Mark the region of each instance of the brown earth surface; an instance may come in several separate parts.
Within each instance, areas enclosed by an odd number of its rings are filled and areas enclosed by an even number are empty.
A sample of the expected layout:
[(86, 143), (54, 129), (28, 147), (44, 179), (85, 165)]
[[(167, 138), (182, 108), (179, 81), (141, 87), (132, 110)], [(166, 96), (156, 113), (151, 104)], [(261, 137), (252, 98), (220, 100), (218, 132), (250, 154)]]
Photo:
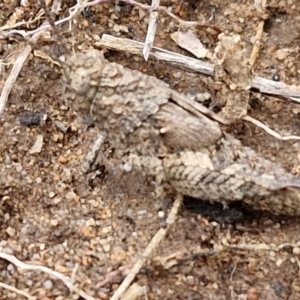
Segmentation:
[[(0, 196), (0, 251), (14, 255), (23, 262), (45, 266), (73, 278), (75, 283), (88, 294), (96, 299), (109, 299), (161, 225), (158, 215), (161, 204), (155, 199), (152, 179), (137, 172), (122, 174), (108, 142), (98, 161), (106, 169), (96, 178), (81, 173), (80, 164), (99, 132), (72, 111), (64, 96), (60, 68), (49, 61), (49, 57), (54, 57), (61, 46), (78, 51), (92, 47), (103, 33), (143, 41), (147, 32), (148, 12), (124, 3), (111, 2), (92, 6), (72, 19), (70, 31), (68, 22), (57, 28), (63, 38), (55, 36), (41, 38), (34, 46), (34, 50), (24, 65), (11, 93), (4, 113), (0, 118)], [(300, 280), (299, 276), (300, 236), (299, 218), (279, 217), (241, 207), (244, 217), (230, 224), (211, 220), (211, 212), (220, 209), (216, 206), (196, 209), (194, 201), (192, 208), (182, 208), (179, 217), (167, 236), (147, 261), (135, 280), (139, 286), (144, 287), (142, 295), (126, 299), (245, 299), (249, 300), (300, 299)], [(251, 0), (170, 1), (164, 0), (161, 4), (172, 8), (174, 13), (184, 20), (211, 23), (225, 33), (238, 33), (246, 43), (250, 54), (258, 24), (264, 18), (265, 23), (261, 49), (254, 70), (256, 74), (271, 79), (275, 76), (288, 84), (298, 84), (300, 75), (299, 48), (300, 2), (296, 0), (267, 1), (266, 10), (258, 11)], [(82, 299), (75, 292), (71, 293), (61, 281), (42, 272), (22, 270), (6, 260), (0, 258), (0, 282), (25, 291), (37, 299)], [(278, 140), (251, 124), (240, 121), (227, 130), (270, 160), (278, 162), (292, 172), (298, 173), (300, 169), (299, 142)], [(158, 77), (180, 92), (194, 94), (209, 90), (206, 77), (188, 73), (164, 63), (151, 60), (146, 64), (142, 58), (108, 50), (104, 55), (110, 60)], [(287, 100), (252, 92), (249, 115), (267, 124), (271, 128), (284, 134), (300, 135), (299, 104)], [(26, 44), (17, 35), (0, 40), (0, 88), (1, 90), (15, 60)], [(40, 10), (35, 1), (29, 1), (25, 7), (9, 0), (4, 0), (0, 5), (0, 26), (34, 18)], [(191, 55), (171, 41), (170, 34), (178, 29), (175, 21), (161, 11), (154, 45), (186, 55)], [(209, 50), (213, 50), (218, 40), (216, 31), (204, 26), (196, 29), (195, 33)], [(26, 299), (0, 285), (1, 299)], [(57, 19), (68, 16), (68, 8), (77, 3), (65, 0)], [(16, 29), (32, 30), (41, 25), (43, 19)], [(42, 147), (33, 152), (33, 145), (42, 139)], [(37, 118), (46, 116), (39, 125), (30, 126)], [(279, 56), (281, 49), (288, 49), (288, 56)]]

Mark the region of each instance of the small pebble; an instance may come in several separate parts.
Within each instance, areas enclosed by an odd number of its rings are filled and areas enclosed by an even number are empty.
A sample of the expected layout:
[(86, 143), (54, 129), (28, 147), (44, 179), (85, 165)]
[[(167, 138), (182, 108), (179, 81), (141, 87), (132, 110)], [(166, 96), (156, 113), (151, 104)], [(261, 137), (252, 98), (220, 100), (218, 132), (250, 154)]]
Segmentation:
[(9, 226), (6, 230), (6, 233), (10, 236), (12, 237), (13, 236), (16, 234), (16, 230), (14, 228), (10, 227)]
[(50, 280), (46, 280), (43, 284), (44, 288), (48, 290), (52, 289), (53, 285), (52, 281)]
[(295, 255), (299, 255), (300, 253), (300, 248), (298, 247), (294, 247), (293, 250), (293, 254)]
[(49, 198), (54, 198), (55, 194), (52, 190), (49, 194)]

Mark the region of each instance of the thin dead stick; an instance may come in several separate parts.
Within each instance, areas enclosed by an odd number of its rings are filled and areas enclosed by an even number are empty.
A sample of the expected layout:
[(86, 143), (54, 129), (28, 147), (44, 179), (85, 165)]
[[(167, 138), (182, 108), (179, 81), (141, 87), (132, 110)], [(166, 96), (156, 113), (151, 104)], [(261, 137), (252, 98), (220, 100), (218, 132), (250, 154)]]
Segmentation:
[(298, 246), (296, 244), (286, 243), (281, 244), (278, 246), (270, 246), (264, 243), (260, 243), (258, 244), (239, 244), (226, 246), (227, 249), (249, 250), (251, 251), (255, 250), (256, 251), (260, 250), (267, 251), (273, 251), (278, 252), (284, 249), (285, 248), (290, 247), (288, 248), (292, 247), (293, 248)]
[[(96, 0), (88, 2), (88, 0), (77, 0), (77, 4), (69, 9), (70, 14), (67, 17), (57, 21), (54, 23), (56, 26), (72, 20), (74, 17), (76, 15), (85, 8), (108, 2), (113, 0)], [(10, 28), (5, 26), (0, 28), (0, 40), (8, 37), (9, 36), (14, 34), (23, 36), (23, 38), (27, 38), (39, 32), (47, 30), (51, 28), (51, 24), (44, 24), (38, 28), (31, 31), (19, 30), (12, 30), (8, 32), (4, 31)], [(186, 21), (181, 19), (173, 13), (169, 11), (168, 7), (160, 6), (156, 9), (163, 11), (172, 18), (176, 20), (181, 26), (192, 27), (198, 26), (214, 28), (212, 29), (216, 30), (219, 34), (221, 31), (219, 28), (212, 24), (206, 23), (202, 23), (195, 21)], [(152, 6), (147, 5), (142, 3), (140, 3), (134, 0), (122, 0), (123, 2), (148, 10), (152, 10)]]
[(300, 99), (295, 97), (291, 97), (291, 101), (292, 100), (296, 102), (300, 103)]
[[(17, 78), (19, 74), (21, 69), (32, 50), (32, 47), (30, 44), (25, 47), (16, 60), (10, 74), (7, 79), (2, 90), (0, 98), (0, 113), (1, 115), (4, 111), (7, 101), (8, 97)], [(59, 11), (60, 7), (60, 0), (55, 0), (52, 6), (51, 11), (55, 13)], [(32, 44), (36, 43), (41, 33), (37, 33), (30, 38), (30, 43)], [(48, 22), (49, 21), (45, 21), (44, 23)]]
[(16, 60), (14, 64), (10, 74), (6, 81), (0, 96), (0, 114), (2, 114), (5, 108), (7, 101), (9, 95), (22, 67), (33, 48), (29, 45), (27, 45), (20, 54)]
[[(72, 286), (76, 286), (74, 284), (76, 280), (76, 274), (79, 268), (79, 264), (77, 263), (76, 263), (72, 271), (71, 278), (70, 277), (71, 283), (74, 285)], [(75, 291), (71, 290), (69, 291), (72, 293)]]
[(300, 98), (300, 91), (298, 86), (298, 89), (290, 87), (289, 85), (283, 82), (279, 82), (256, 76), (253, 80), (252, 83), (252, 89), (256, 89), (262, 93), (283, 97), (296, 102), (295, 98)]
[(10, 25), (5, 25), (1, 27), (0, 28), (0, 33), (8, 30), (11, 29), (23, 26), (23, 25), (27, 25), (32, 24), (40, 20), (45, 12), (42, 11), (38, 13), (38, 14), (35, 18), (31, 20), (21, 21), (17, 23)]
[[(176, 66), (184, 68), (189, 71), (202, 73), (203, 74), (212, 76), (214, 68), (212, 64), (179, 54), (157, 47), (153, 47), (151, 52), (149, 56), (158, 60), (164, 61), (172, 64)], [(95, 46), (104, 47), (115, 50), (128, 52), (132, 54), (142, 56), (142, 50), (145, 45), (141, 42), (135, 41), (130, 39), (118, 38), (110, 35), (104, 34), (99, 42), (95, 42)]]
[(15, 256), (0, 252), (0, 258), (4, 259), (15, 265), (17, 267), (24, 270), (36, 271), (40, 271), (45, 273), (60, 280), (67, 286), (70, 291), (74, 291), (75, 293), (79, 295), (83, 298), (87, 300), (96, 300), (95, 298), (87, 294), (74, 285), (69, 277), (66, 276), (47, 267), (38, 265), (33, 265), (24, 263), (17, 259)]
[(258, 26), (254, 44), (252, 50), (249, 60), (250, 65), (252, 65), (253, 66), (258, 56), (261, 42), (262, 38), (264, 25), (264, 21), (261, 21)]
[[(264, 24), (265, 24), (264, 20), (262, 21), (260, 21), (257, 28), (257, 31), (254, 44), (252, 50), (249, 60), (250, 65), (252, 65), (253, 66), (258, 57), (261, 43), (263, 34)], [(267, 0), (263, 0), (259, 1), (255, 1), (255, 5), (260, 9), (264, 9), (266, 6), (266, 4)]]
[(159, 13), (158, 6), (159, 8), (160, 0), (152, 0), (152, 6), (151, 4), (152, 9), (150, 13), (149, 22), (147, 33), (143, 50), (143, 54), (146, 61), (148, 60), (149, 54), (153, 45), (154, 40), (157, 27), (157, 20)]
[(196, 21), (186, 21), (181, 19), (174, 14), (166, 7), (160, 7), (160, 10), (164, 11), (169, 16), (177, 21), (181, 27), (197, 27), (197, 26), (210, 28), (215, 30), (218, 34), (222, 32), (222, 30), (218, 27), (213, 24), (205, 23), (200, 23)]
[(142, 267), (145, 262), (152, 252), (166, 235), (168, 230), (175, 221), (179, 210), (182, 203), (183, 197), (181, 194), (178, 194), (172, 208), (166, 221), (168, 226), (165, 228), (160, 228), (156, 234), (152, 239), (144, 251), (141, 257), (133, 266), (131, 270), (122, 283), (111, 298), (110, 300), (119, 300), (130, 285)]
[(283, 136), (276, 132), (271, 129), (261, 122), (247, 115), (247, 116), (242, 117), (242, 119), (252, 123), (258, 127), (261, 128), (267, 132), (267, 133), (280, 140), (300, 140), (300, 136), (296, 136), (292, 135), (288, 136)]
[[(0, 35), (0, 39), (3, 39), (13, 34), (18, 34), (24, 37), (25, 39), (31, 36), (32, 36), (52, 28), (48, 21), (46, 21), (39, 27), (31, 31), (19, 30), (12, 30), (6, 33), (5, 33), (3, 28), (5, 27), (0, 28), (0, 31), (3, 31)], [(53, 23), (57, 26), (64, 23), (69, 21), (75, 17), (78, 13), (86, 7), (91, 6), (90, 2), (86, 4), (87, 0), (82, 1), (78, 0), (76, 4), (77, 5), (75, 5), (69, 9), (70, 15), (65, 18), (64, 18)], [(51, 12), (58, 12), (60, 9), (60, 0), (53, 4)], [(98, 0), (97, 3), (100, 3), (110, 1), (108, 0)]]
[[(186, 70), (191, 72), (195, 72), (211, 76), (215, 75), (214, 74), (214, 67), (212, 64), (205, 62), (169, 51), (157, 47), (153, 47), (151, 52), (149, 56), (158, 60), (164, 61), (176, 66), (180, 67)], [(286, 84), (282, 82), (278, 82), (270, 80), (257, 76), (252, 80), (252, 88), (258, 90), (262, 93), (279, 96), (293, 100), (295, 100), (291, 97), (300, 98), (300, 91), (298, 90), (292, 89)], [(104, 34), (100, 42), (96, 43), (95, 42), (95, 46), (102, 46), (106, 47), (110, 49), (121, 51), (125, 51), (133, 54), (142, 56), (143, 43), (132, 40), (114, 37), (110, 35)]]
[(122, 274), (123, 271), (131, 268), (131, 265), (126, 265), (128, 266), (122, 266), (120, 267), (116, 270), (109, 272), (111, 273), (106, 274), (105, 279), (101, 281), (97, 284), (96, 285), (96, 289), (98, 289), (104, 286), (110, 282), (117, 276), (121, 274)]
[(35, 300), (38, 298), (36, 297), (32, 296), (28, 293), (24, 291), (18, 289), (14, 287), (1, 282), (0, 283), (0, 287), (1, 287), (5, 289), (13, 292), (17, 294), (25, 297), (30, 300)]
[[(197, 21), (186, 21), (180, 18), (171, 12), (168, 7), (163, 6), (159, 6), (158, 8), (159, 10), (164, 12), (179, 23), (180, 26), (185, 27), (194, 27), (198, 26), (203, 27), (207, 27), (211, 28), (215, 30), (219, 33), (222, 32), (218, 27), (212, 24), (206, 23), (201, 23)], [(143, 9), (151, 10), (152, 8), (153, 7), (145, 4), (143, 4), (134, 0), (122, 0), (123, 2), (139, 7)], [(98, 1), (100, 0), (95, 0), (95, 2)]]

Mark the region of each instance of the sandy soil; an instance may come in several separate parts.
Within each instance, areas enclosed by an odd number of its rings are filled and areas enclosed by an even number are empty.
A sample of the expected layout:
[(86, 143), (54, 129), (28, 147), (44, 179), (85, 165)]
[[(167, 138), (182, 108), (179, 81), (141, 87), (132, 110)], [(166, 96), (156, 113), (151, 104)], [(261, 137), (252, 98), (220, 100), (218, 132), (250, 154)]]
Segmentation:
[[(151, 179), (137, 172), (122, 174), (108, 142), (98, 161), (107, 170), (96, 178), (80, 173), (80, 163), (99, 132), (71, 110), (63, 92), (60, 68), (49, 61), (62, 46), (79, 51), (93, 46), (103, 33), (143, 41), (147, 30), (148, 12), (123, 3), (106, 3), (91, 7), (73, 19), (71, 32), (67, 24), (58, 27), (61, 37), (39, 39), (21, 72), (9, 98), (5, 112), (0, 118), (0, 133), (2, 140), (0, 147), (0, 251), (14, 255), (23, 262), (46, 266), (70, 277), (74, 272), (75, 283), (88, 294), (96, 299), (109, 299), (160, 226), (158, 214), (161, 204), (155, 200)], [(137, 299), (246, 299), (251, 300), (300, 299), (299, 262), (300, 249), (299, 218), (277, 217), (267, 213), (255, 212), (238, 205), (244, 215), (243, 219), (227, 224), (213, 219), (212, 211), (221, 209), (217, 206), (201, 208), (193, 202), (182, 209), (177, 222), (138, 275), (135, 282), (146, 289)], [(299, 80), (299, 50), (300, 2), (296, 0), (283, 1), (269, 0), (265, 11), (256, 11), (251, 0), (237, 1), (222, 0), (200, 1), (165, 1), (161, 5), (169, 6), (181, 19), (210, 22), (226, 33), (239, 33), (251, 52), (258, 23), (265, 18), (265, 23), (261, 51), (254, 70), (256, 74), (271, 79), (276, 77), (289, 84), (297, 84)], [(0, 282), (20, 289), (39, 299), (81, 299), (59, 280), (40, 271), (25, 271), (0, 258)], [(279, 141), (253, 125), (240, 121), (226, 129), (260, 153), (282, 165), (292, 172), (298, 173), (300, 144), (296, 141)], [(141, 58), (108, 50), (105, 55), (110, 60), (155, 76), (164, 81), (180, 92), (195, 94), (208, 90), (206, 77), (188, 73), (160, 62), (150, 61), (146, 64)], [(300, 135), (299, 122), (299, 105), (280, 98), (252, 93), (249, 114), (281, 133)], [(17, 56), (26, 45), (17, 35), (0, 41), (0, 90), (3, 85)], [(40, 11), (31, 0), (26, 7), (5, 0), (0, 6), (0, 26), (34, 18)], [(171, 41), (169, 34), (177, 30), (175, 21), (161, 12), (155, 45), (187, 55), (191, 55)], [(208, 49), (213, 50), (217, 41), (217, 33), (204, 26), (194, 31)], [(0, 286), (1, 299), (24, 299), (21, 295)], [(57, 19), (68, 15), (68, 7), (75, 5), (74, 1), (66, 1)], [(43, 20), (16, 28), (28, 31), (37, 28)], [(33, 145), (42, 139), (42, 147), (33, 152)], [(286, 48), (289, 54), (282, 58), (278, 51)]]

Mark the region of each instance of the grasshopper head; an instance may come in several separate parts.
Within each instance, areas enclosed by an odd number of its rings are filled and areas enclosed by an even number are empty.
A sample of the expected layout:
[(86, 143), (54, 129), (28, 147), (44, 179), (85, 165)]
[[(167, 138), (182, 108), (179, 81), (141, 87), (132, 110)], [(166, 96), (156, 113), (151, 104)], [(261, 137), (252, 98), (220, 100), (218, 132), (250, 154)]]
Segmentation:
[(88, 114), (90, 109), (91, 103), (95, 96), (98, 90), (101, 80), (102, 70), (105, 64), (105, 60), (102, 52), (93, 49), (88, 51), (84, 53), (79, 53), (72, 56), (64, 65), (64, 79), (65, 85), (68, 95), (68, 97), (71, 101), (72, 106), (74, 110), (80, 113)]

